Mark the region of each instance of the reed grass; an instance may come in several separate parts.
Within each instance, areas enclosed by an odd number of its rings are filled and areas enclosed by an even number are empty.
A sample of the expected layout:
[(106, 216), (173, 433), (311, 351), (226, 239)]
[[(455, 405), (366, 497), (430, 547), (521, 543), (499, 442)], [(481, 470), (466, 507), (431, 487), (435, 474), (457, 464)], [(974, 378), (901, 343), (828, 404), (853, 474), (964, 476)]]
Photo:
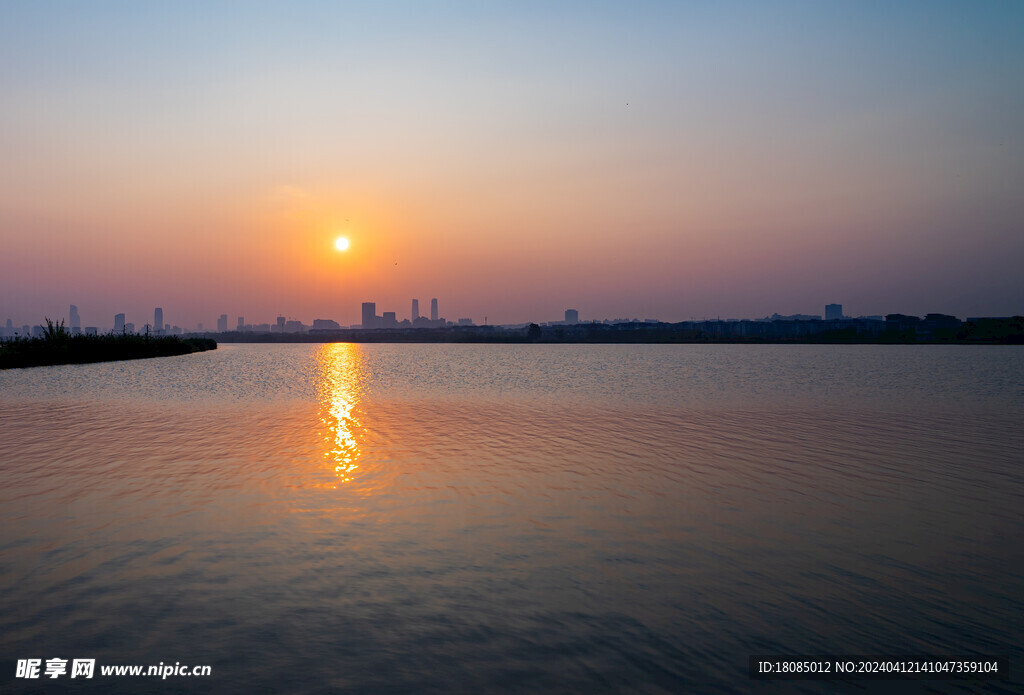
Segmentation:
[(71, 335), (63, 324), (46, 319), (43, 337), (12, 340), (0, 343), (0, 369), (19, 368), (50, 365), (87, 363), (172, 356), (216, 349), (216, 341), (209, 338), (183, 338), (176, 336), (154, 337), (132, 334)]

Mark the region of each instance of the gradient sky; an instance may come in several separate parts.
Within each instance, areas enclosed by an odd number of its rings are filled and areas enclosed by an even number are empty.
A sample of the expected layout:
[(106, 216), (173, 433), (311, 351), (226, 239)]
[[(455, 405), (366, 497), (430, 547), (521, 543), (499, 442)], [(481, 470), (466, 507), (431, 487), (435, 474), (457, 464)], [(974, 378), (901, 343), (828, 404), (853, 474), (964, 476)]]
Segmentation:
[[(674, 319), (822, 312), (824, 303), (840, 302), (851, 315), (942, 312), (964, 316), (1024, 314), (1024, 3), (866, 2), (642, 2), (174, 3), (25, 1), (0, 3), (0, 320), (34, 324), (79, 306), (83, 324), (111, 327), (116, 311), (141, 326), (160, 305), (169, 324), (212, 326), (220, 313), (266, 323), (278, 316), (358, 323), (361, 301), (407, 318), (411, 298), (440, 298), (442, 316), (500, 323), (555, 320), (573, 306), (583, 319), (628, 317)], [(332, 249), (339, 233), (353, 241), (345, 255)]]

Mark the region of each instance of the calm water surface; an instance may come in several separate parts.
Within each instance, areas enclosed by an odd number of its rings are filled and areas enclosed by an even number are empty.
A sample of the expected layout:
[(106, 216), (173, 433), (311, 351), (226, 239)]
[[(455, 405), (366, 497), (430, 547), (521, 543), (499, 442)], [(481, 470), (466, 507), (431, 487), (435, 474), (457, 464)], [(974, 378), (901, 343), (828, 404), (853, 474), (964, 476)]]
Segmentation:
[[(1015, 678), (998, 683), (897, 683), (899, 692), (1020, 692), (1024, 634), (1024, 349), (962, 346), (335, 345), (225, 345), (214, 352), (174, 358), (0, 371), (0, 692), (84, 692), (878, 692), (880, 683), (751, 682), (745, 669), (751, 653), (1009, 654)], [(210, 664), (212, 678), (15, 680), (17, 658), (95, 658), (98, 664)]]

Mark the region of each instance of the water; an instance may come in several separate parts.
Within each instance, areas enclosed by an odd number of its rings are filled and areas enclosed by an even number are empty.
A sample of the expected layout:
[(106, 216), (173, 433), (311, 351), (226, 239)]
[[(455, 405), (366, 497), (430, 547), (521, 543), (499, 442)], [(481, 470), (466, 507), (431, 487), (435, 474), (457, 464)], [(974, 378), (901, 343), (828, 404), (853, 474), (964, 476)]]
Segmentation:
[[(214, 352), (171, 358), (0, 372), (0, 684), (4, 692), (875, 692), (886, 683), (753, 682), (746, 677), (749, 654), (1009, 654), (1014, 680), (984, 683), (889, 683), (898, 692), (1016, 692), (1021, 683), (1024, 601), (1024, 352), (1012, 346), (336, 345), (225, 345)], [(210, 678), (15, 679), (17, 658), (95, 658), (98, 664), (209, 664)]]

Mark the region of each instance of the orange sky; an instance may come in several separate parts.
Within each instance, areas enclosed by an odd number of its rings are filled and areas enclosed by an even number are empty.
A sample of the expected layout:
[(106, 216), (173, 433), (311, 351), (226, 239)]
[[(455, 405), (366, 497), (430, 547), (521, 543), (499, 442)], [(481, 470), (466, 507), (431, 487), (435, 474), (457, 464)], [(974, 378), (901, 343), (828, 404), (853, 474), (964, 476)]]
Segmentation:
[[(109, 327), (118, 311), (141, 326), (160, 305), (171, 324), (212, 326), (220, 313), (266, 323), (278, 316), (357, 323), (363, 300), (407, 318), (411, 298), (439, 298), (443, 316), (501, 323), (558, 320), (565, 308), (578, 307), (581, 318), (759, 317), (772, 313), (822, 313), (824, 303), (841, 302), (851, 314), (948, 312), (964, 316), (1024, 313), (1022, 219), (1024, 69), (1017, 34), (1024, 12), (1014, 5), (982, 11), (909, 3), (896, 11), (786, 3), (775, 9), (644, 7), (485, 8), (468, 5), (447, 13), (402, 4), (286, 13), (274, 5), (253, 4), (244, 9), (22, 6), (5, 8), (0, 26), (0, 152), (0, 320), (34, 324), (78, 304), (85, 324)], [(353, 241), (347, 254), (332, 249), (340, 233)]]

